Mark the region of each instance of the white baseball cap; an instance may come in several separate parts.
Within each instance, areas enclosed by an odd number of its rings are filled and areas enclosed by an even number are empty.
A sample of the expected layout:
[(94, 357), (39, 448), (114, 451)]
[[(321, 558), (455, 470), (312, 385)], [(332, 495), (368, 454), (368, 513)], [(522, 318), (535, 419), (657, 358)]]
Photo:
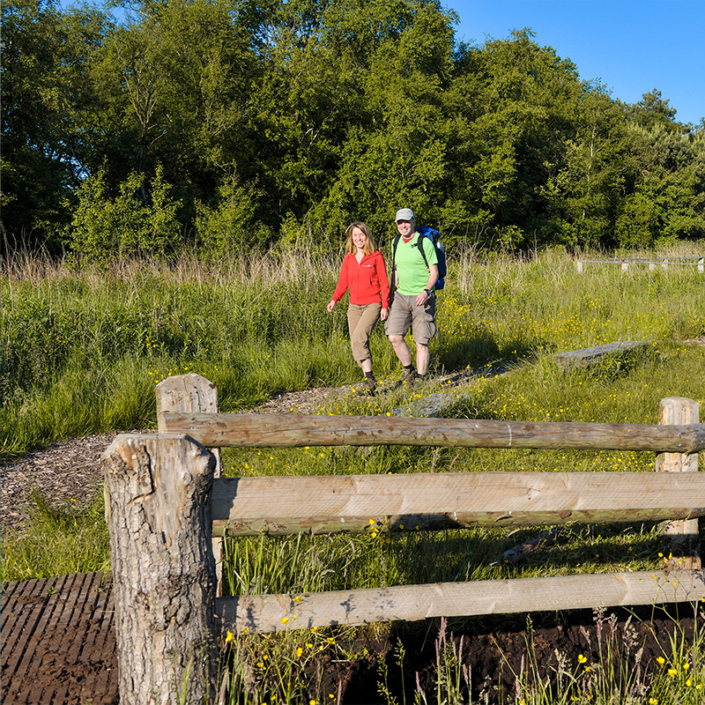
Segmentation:
[(411, 209), (407, 208), (403, 208), (398, 210), (396, 214), (395, 222), (404, 221), (414, 221), (415, 217), (414, 213)]

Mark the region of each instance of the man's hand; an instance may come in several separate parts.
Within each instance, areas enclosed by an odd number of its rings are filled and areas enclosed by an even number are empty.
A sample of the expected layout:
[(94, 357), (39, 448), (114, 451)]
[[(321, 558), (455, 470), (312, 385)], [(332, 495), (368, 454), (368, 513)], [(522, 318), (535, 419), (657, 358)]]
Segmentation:
[(418, 306), (422, 306), (429, 300), (430, 296), (430, 295), (425, 289), (424, 291), (420, 293), (417, 297), (415, 302), (417, 307)]

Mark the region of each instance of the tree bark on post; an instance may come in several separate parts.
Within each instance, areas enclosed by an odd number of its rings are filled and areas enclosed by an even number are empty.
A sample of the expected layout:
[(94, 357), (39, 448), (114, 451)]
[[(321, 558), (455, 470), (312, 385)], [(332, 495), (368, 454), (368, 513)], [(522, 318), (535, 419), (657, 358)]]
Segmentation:
[[(160, 433), (166, 433), (167, 429), (164, 417), (164, 412), (211, 413), (219, 413), (217, 386), (201, 375), (191, 373), (182, 375), (168, 377), (156, 386), (156, 396), (158, 429)], [(214, 538), (212, 548), (216, 563), (216, 571), (217, 583), (216, 592), (217, 596), (222, 596), (223, 592), (222, 584), (223, 538)], [(210, 448), (216, 459), (216, 465), (214, 477), (220, 477), (222, 473), (222, 463), (220, 449)]]
[[(696, 570), (700, 570), (702, 566), (700, 551), (699, 524), (698, 519), (666, 522), (663, 532), (668, 544), (668, 549), (672, 556), (670, 560), (666, 559), (672, 569), (682, 568)], [(667, 425), (686, 425), (699, 423), (699, 403), (690, 399), (679, 397), (670, 397), (660, 400), (660, 410), (659, 423)], [(655, 468), (657, 472), (698, 472), (698, 453), (685, 454), (677, 453), (661, 453), (656, 456)]]
[(121, 705), (175, 705), (183, 703), (200, 703), (208, 694), (215, 663), (215, 566), (211, 548), (211, 494), (215, 457), (201, 445), (184, 435), (165, 434), (155, 436), (119, 435), (103, 455), (104, 473), (113, 575)]

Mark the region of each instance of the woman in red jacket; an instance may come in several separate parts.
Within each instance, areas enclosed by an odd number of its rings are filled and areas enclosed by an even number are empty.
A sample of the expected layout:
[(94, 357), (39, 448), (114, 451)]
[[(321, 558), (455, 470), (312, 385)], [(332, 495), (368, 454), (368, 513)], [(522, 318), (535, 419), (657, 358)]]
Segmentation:
[(383, 256), (376, 248), (367, 225), (361, 222), (354, 222), (347, 229), (346, 254), (342, 264), (339, 281), (332, 298), (327, 307), (328, 312), (332, 312), (335, 305), (349, 288), (350, 300), (347, 314), (351, 345), (354, 357), (364, 373), (367, 390), (372, 394), (377, 386), (372, 370), (372, 360), (369, 344), (370, 335), (378, 319), (386, 320), (388, 314), (390, 289)]

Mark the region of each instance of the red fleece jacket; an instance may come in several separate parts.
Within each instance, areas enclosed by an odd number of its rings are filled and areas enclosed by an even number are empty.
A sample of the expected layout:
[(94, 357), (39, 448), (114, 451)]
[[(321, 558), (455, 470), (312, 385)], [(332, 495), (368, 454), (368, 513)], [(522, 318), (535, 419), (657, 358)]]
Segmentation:
[(342, 264), (339, 281), (332, 298), (336, 302), (340, 300), (348, 289), (350, 290), (350, 304), (363, 305), (381, 302), (383, 308), (389, 308), (389, 298), (390, 288), (383, 257), (378, 249), (371, 254), (364, 256), (359, 264), (354, 254), (346, 254)]

